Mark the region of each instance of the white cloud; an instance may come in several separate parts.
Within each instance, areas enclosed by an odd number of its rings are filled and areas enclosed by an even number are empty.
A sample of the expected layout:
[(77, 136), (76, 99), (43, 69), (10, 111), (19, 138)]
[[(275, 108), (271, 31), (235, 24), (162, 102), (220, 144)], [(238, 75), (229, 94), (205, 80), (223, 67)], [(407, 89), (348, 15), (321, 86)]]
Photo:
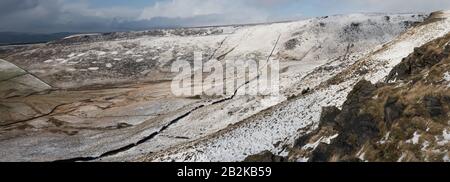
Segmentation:
[[(151, 6), (144, 9), (140, 15), (139, 19), (144, 19), (148, 20), (157, 17), (180, 18), (191, 18), (199, 16), (212, 15), (219, 15), (223, 16), (223, 20), (229, 20), (229, 19), (253, 22), (259, 22), (267, 20), (268, 12), (256, 6), (252, 6), (249, 2), (255, 1), (253, 0), (249, 1), (235, 0), (169, 0), (167, 1), (158, 2)], [(265, 2), (269, 0), (265, 0)]]
[(140, 19), (150, 19), (156, 17), (182, 18), (198, 16), (202, 15), (215, 14), (223, 14), (226, 8), (225, 1), (214, 0), (210, 1), (196, 0), (188, 0), (190, 1), (182, 0), (172, 0), (170, 1), (165, 1), (156, 3), (152, 6), (145, 8), (140, 17)]
[(450, 9), (450, 0), (347, 0), (346, 4), (351, 4), (358, 7), (362, 10), (368, 11), (389, 12), (425, 12), (441, 10)]

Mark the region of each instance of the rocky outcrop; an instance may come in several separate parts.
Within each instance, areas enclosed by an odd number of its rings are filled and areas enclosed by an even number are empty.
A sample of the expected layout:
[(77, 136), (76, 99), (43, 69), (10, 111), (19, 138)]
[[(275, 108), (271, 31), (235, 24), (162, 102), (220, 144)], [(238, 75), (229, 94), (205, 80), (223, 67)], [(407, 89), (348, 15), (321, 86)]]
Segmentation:
[(285, 157), (279, 156), (273, 154), (269, 151), (265, 151), (259, 154), (250, 156), (245, 159), (244, 162), (287, 162), (287, 159)]
[[(448, 35), (443, 38), (429, 43), (423, 47), (419, 47), (414, 50), (414, 53), (404, 59), (401, 63), (394, 67), (392, 71), (389, 74), (386, 80), (387, 82), (391, 81), (402, 80), (416, 80), (410, 76), (422, 76), (418, 74), (425, 69), (429, 69), (433, 66), (437, 64), (449, 56), (450, 48), (447, 41), (450, 37), (450, 35)], [(420, 77), (416, 78), (420, 80)]]
[(304, 157), (308, 156), (308, 161), (334, 161), (338, 159), (341, 161), (353, 161), (358, 160), (354, 157), (346, 154), (356, 153), (362, 145), (373, 138), (378, 136), (380, 131), (375, 121), (375, 117), (366, 112), (360, 112), (366, 102), (372, 97), (374, 92), (377, 88), (376, 86), (367, 81), (361, 81), (356, 85), (352, 92), (348, 95), (347, 100), (344, 104), (342, 110), (335, 107), (327, 107), (323, 108), (319, 126), (319, 129), (307, 135), (300, 137), (295, 144), (300, 149), (299, 151), (293, 150), (294, 155), (299, 155)]
[(450, 49), (450, 33), (421, 47), (416, 48), (414, 52), (395, 67), (386, 79), (390, 83), (381, 83), (375, 84), (362, 80), (355, 86), (348, 96), (341, 110), (334, 107), (327, 107), (323, 109), (318, 129), (306, 135), (299, 138), (289, 154), (289, 161), (311, 161), (315, 162), (336, 161), (449, 161), (450, 137), (450, 89), (449, 81), (450, 59), (449, 55)]

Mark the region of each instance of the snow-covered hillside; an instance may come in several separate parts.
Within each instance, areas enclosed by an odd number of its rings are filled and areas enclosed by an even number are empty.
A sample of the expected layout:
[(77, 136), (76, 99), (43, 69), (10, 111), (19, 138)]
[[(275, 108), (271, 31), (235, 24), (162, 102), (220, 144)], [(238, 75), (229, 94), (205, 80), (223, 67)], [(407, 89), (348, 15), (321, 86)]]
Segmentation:
[[(181, 161), (189, 160), (196, 161), (242, 161), (247, 155), (256, 154), (265, 150), (269, 150), (275, 154), (286, 155), (285, 149), (293, 144), (295, 139), (302, 135), (307, 133), (316, 127), (323, 106), (341, 106), (345, 100), (347, 95), (358, 81), (364, 78), (373, 82), (382, 81), (392, 68), (412, 52), (415, 48), (444, 35), (450, 31), (450, 26), (448, 18), (449, 13), (443, 12), (434, 15), (422, 23), (403, 33), (392, 41), (374, 48), (351, 64), (351, 62), (336, 74), (326, 71), (328, 64), (321, 66), (310, 73), (297, 83), (298, 88), (311, 88), (309, 92), (303, 95), (299, 95), (243, 121), (229, 129), (201, 141), (178, 147), (169, 152), (149, 156), (146, 160), (168, 161), (172, 160)], [(330, 79), (326, 78), (330, 73), (334, 77)], [(336, 64), (331, 61), (329, 64)]]
[[(256, 25), (145, 31), (139, 32), (75, 35), (52, 43), (20, 47), (0, 52), (0, 58), (16, 65), (52, 88), (29, 93), (17, 91), (13, 95), (8, 95), (11, 90), (3, 91), (0, 106), (0, 161), (53, 161), (58, 160), (85, 161), (241, 161), (247, 156), (266, 150), (279, 154), (286, 154), (285, 147), (292, 145), (300, 130), (310, 131), (318, 121), (322, 106), (341, 105), (347, 94), (358, 80), (365, 78), (375, 82), (386, 76), (392, 68), (417, 47), (448, 32), (450, 28), (446, 13), (439, 13), (432, 16), (417, 14), (357, 14), (322, 17), (299, 21)], [(247, 87), (254, 87), (254, 81), (240, 86), (234, 95), (225, 95), (212, 98), (201, 95), (197, 97), (177, 97), (171, 94), (170, 82), (176, 74), (170, 72), (170, 65), (180, 58), (193, 62), (195, 51), (202, 51), (204, 59), (217, 59), (222, 62), (229, 60), (280, 60), (281, 94), (276, 96), (237, 95)], [(2, 78), (2, 86), (11, 80)]]

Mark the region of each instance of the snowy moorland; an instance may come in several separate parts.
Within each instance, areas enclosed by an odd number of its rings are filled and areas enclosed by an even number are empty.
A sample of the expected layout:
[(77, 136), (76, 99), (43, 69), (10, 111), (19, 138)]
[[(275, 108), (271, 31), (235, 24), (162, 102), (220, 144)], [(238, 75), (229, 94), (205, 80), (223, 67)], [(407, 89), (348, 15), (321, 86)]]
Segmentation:
[[(247, 157), (267, 150), (277, 155), (286, 156), (297, 138), (317, 129), (323, 106), (342, 106), (353, 86), (363, 79), (376, 83), (385, 79), (391, 70), (417, 48), (450, 32), (450, 22), (447, 11), (432, 14), (357, 14), (330, 16), (297, 21), (267, 24), (175, 29), (77, 35), (49, 43), (0, 49), (0, 161), (242, 161)], [(223, 63), (227, 60), (278, 60), (280, 64), (280, 95), (247, 95), (239, 93), (256, 86), (252, 80), (237, 87), (233, 95), (199, 95), (188, 97), (174, 96), (171, 91), (171, 82), (177, 74), (171, 72), (171, 64), (180, 59), (194, 62), (194, 52), (201, 52), (204, 60), (215, 59)], [(323, 138), (319, 142), (331, 143), (332, 138)]]

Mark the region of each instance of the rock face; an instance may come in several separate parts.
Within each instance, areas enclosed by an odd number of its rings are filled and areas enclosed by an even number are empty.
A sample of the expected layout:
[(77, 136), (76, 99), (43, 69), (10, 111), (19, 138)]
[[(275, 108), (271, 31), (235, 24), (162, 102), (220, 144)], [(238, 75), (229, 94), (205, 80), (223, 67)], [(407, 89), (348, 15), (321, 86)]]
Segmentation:
[[(317, 148), (324, 148), (315, 155), (314, 161), (330, 161), (328, 153), (343, 152), (355, 152), (369, 140), (384, 133), (385, 129), (373, 124), (381, 118), (393, 125), (404, 116), (409, 107), (402, 97), (386, 93), (379, 97), (390, 101), (381, 104), (386, 107), (375, 114), (371, 112), (360, 112), (384, 85), (373, 85), (368, 82), (359, 82), (363, 77), (373, 82), (384, 78), (390, 70), (417, 47), (450, 31), (450, 24), (445, 13), (438, 13), (429, 18), (425, 15), (413, 14), (356, 14), (325, 17), (299, 21), (269, 24), (183, 29), (158, 30), (138, 32), (78, 35), (46, 44), (1, 48), (0, 58), (8, 61), (1, 62), (0, 76), (3, 84), (0, 90), (0, 161), (241, 161), (253, 154), (269, 151), (285, 157), (293, 144), (306, 150), (297, 150), (300, 162)], [(236, 88), (232, 94), (211, 96), (200, 94), (192, 96), (178, 97), (172, 94), (171, 82), (176, 74), (171, 72), (171, 64), (180, 59), (193, 63), (194, 52), (200, 52), (204, 60), (215, 59), (224, 64), (229, 60), (280, 60), (280, 95), (254, 95), (238, 94), (258, 85), (252, 79)], [(419, 108), (434, 118), (439, 118), (447, 112), (447, 98), (429, 94), (421, 100), (425, 108)], [(283, 161), (287, 159), (266, 152), (258, 157), (249, 157), (250, 161)], [(327, 149), (322, 143), (330, 144), (336, 140), (342, 142), (335, 148)], [(355, 160), (350, 156), (335, 156), (330, 160)], [(313, 130), (320, 119), (325, 130)], [(338, 106), (326, 108), (321, 116), (320, 111), (323, 106)], [(243, 75), (227, 75), (226, 79), (238, 77)], [(260, 74), (258, 69), (253, 75), (255, 79)], [(317, 134), (317, 140), (307, 138)], [(349, 93), (348, 101), (344, 105), (345, 97)], [(347, 135), (340, 132), (350, 130)], [(424, 67), (418, 64), (417, 69)]]
[(316, 162), (333, 161), (448, 161), (450, 145), (449, 135), (450, 127), (450, 91), (448, 75), (450, 68), (450, 33), (442, 37), (415, 49), (413, 53), (405, 59), (392, 70), (387, 79), (388, 83), (378, 83), (374, 85), (370, 82), (363, 80), (357, 83), (353, 89), (348, 95), (340, 111), (334, 107), (327, 107), (323, 109), (318, 129), (299, 138), (289, 153), (289, 160), (304, 160)]

